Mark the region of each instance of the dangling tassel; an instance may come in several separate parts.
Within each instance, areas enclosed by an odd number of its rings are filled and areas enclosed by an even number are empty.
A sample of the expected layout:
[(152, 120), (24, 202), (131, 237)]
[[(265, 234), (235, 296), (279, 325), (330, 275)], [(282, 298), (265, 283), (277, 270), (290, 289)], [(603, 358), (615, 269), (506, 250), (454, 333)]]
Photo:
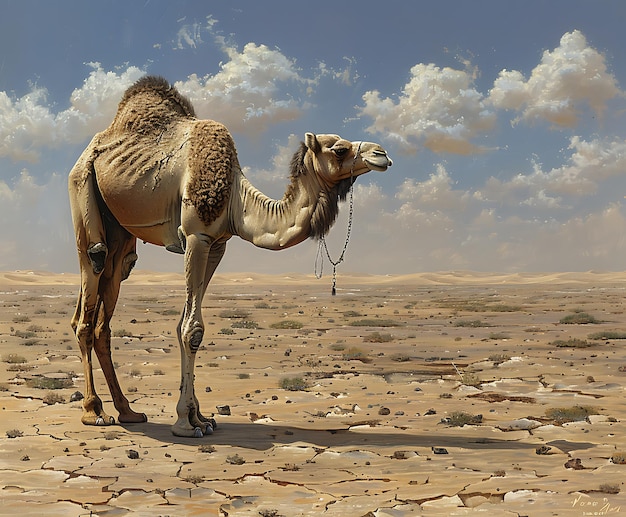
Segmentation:
[(324, 236), (321, 237), (318, 244), (318, 248), (315, 260), (314, 269), (315, 275), (318, 279), (322, 278), (323, 272), (323, 267), (324, 253), (333, 267), (332, 284), (331, 292), (332, 296), (336, 296), (336, 267), (343, 262), (344, 258), (350, 238), (351, 233), (354, 207), (354, 190), (353, 188), (355, 180), (354, 173), (354, 167), (360, 152), (361, 144), (360, 142), (351, 167), (349, 209), (348, 222), (345, 242), (338, 260), (333, 260), (329, 252), (326, 241)]

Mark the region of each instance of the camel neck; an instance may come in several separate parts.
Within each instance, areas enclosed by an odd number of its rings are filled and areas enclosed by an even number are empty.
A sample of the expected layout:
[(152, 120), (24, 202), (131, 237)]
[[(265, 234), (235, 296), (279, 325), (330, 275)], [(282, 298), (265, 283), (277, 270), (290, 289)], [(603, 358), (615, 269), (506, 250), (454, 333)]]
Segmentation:
[(243, 174), (239, 174), (230, 204), (230, 221), (233, 233), (259, 247), (274, 250), (286, 249), (303, 241), (311, 236), (311, 221), (317, 211), (320, 200), (327, 197), (327, 193), (311, 174), (294, 177), (281, 200), (272, 199), (261, 192), (252, 185)]

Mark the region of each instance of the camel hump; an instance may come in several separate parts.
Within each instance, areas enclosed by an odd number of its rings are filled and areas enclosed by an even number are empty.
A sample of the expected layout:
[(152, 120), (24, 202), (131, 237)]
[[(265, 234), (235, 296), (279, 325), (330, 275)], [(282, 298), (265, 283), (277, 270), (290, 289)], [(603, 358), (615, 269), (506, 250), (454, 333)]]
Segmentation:
[(190, 101), (165, 79), (158, 76), (144, 76), (126, 90), (119, 104), (117, 113), (112, 125), (121, 130), (145, 134), (157, 131), (161, 131), (172, 123), (184, 118), (195, 118), (195, 111)]

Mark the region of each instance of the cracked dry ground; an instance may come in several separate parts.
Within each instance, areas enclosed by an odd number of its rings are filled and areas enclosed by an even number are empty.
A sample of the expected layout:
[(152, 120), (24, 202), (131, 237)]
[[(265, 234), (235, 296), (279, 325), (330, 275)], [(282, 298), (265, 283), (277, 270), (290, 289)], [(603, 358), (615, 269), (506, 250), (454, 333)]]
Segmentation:
[[(3, 427), (0, 442), (0, 514), (9, 515), (84, 516), (88, 515), (357, 516), (451, 515), (490, 512), (494, 515), (596, 515), (626, 512), (626, 447), (624, 387), (626, 382), (626, 276), (604, 274), (507, 276), (454, 274), (377, 277), (341, 276), (339, 296), (330, 297), (327, 284), (306, 276), (268, 277), (231, 274), (217, 276), (203, 304), (207, 334), (197, 360), (196, 389), (205, 413), (224, 405), (216, 433), (198, 440), (171, 436), (179, 377), (175, 328), (183, 298), (182, 277), (138, 272), (123, 286), (119, 306), (112, 323), (114, 356), (123, 386), (137, 410), (148, 414), (148, 424), (88, 428), (80, 424), (81, 403), (70, 399), (76, 391), (83, 391), (81, 360), (69, 326), (78, 280), (75, 275), (0, 274), (0, 403)], [(95, 380), (109, 410), (114, 411), (100, 370)]]

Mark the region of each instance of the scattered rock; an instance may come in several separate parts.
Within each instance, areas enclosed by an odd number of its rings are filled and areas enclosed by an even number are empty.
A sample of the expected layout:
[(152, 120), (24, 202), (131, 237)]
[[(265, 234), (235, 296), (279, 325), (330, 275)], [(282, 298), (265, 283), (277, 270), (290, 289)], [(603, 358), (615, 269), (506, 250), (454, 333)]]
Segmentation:
[(223, 416), (227, 416), (231, 415), (231, 410), (229, 405), (220, 405), (216, 406), (217, 410), (218, 410), (218, 414)]
[(565, 468), (570, 468), (574, 470), (582, 470), (587, 468), (583, 466), (581, 459), (577, 458), (574, 458), (569, 460), (564, 464)]
[(534, 429), (544, 424), (536, 420), (526, 418), (522, 418), (513, 421), (504, 423), (497, 425), (497, 428), (503, 431), (509, 431), (530, 430)]
[(381, 407), (378, 412), (379, 415), (388, 415), (392, 412), (391, 411), (389, 408), (385, 407)]
[(70, 397), (70, 402), (76, 402), (84, 399), (84, 395), (79, 391), (75, 391)]
[(139, 459), (139, 453), (135, 450), (130, 449), (130, 450), (127, 451), (127, 457), (130, 459)]

